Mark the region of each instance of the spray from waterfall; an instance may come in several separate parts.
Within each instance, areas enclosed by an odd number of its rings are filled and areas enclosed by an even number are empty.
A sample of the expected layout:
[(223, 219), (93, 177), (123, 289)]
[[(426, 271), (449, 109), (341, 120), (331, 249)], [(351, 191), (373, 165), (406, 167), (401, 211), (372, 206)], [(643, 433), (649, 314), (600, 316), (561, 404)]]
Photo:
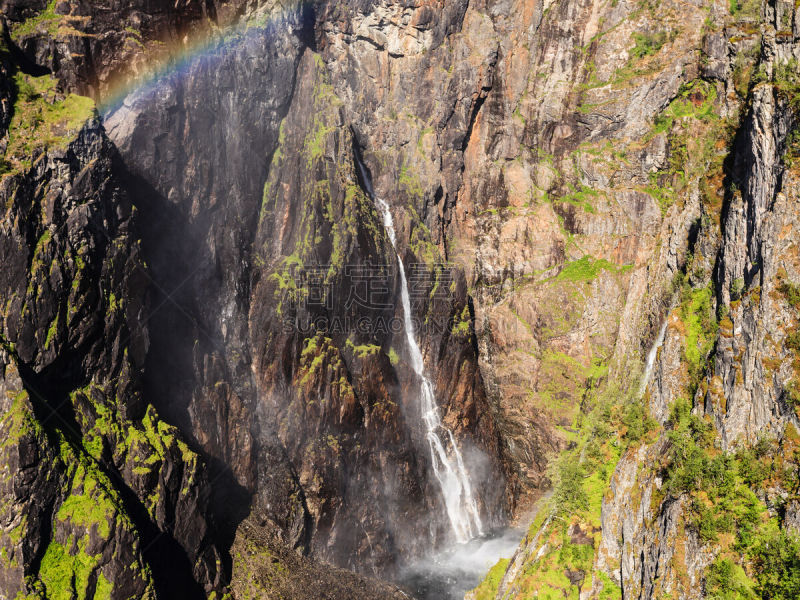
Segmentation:
[(420, 407), (435, 476), (439, 484), (445, 503), (446, 510), (457, 541), (464, 543), (483, 533), (480, 516), (460, 450), (451, 431), (442, 423), (436, 402), (433, 385), (425, 373), (423, 357), (416, 339), (412, 318), (409, 293), (403, 261), (396, 249), (396, 234), (389, 204), (375, 195), (367, 172), (361, 160), (357, 157), (358, 167), (367, 192), (373, 200), (381, 213), (384, 225), (396, 254), (401, 282), (401, 299), (405, 329), (412, 367), (420, 383)]

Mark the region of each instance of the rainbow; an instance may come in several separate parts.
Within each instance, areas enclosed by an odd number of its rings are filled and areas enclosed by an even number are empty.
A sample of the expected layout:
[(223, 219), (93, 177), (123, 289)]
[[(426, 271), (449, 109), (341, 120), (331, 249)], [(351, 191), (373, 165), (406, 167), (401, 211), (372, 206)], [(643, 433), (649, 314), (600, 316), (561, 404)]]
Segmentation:
[(144, 72), (135, 74), (124, 73), (110, 82), (97, 101), (98, 112), (103, 116), (107, 116), (122, 106), (128, 96), (135, 95), (140, 98), (154, 93), (166, 82), (185, 75), (200, 62), (219, 56), (220, 52), (227, 48), (240, 48), (248, 44), (255, 45), (271, 30), (286, 24), (294, 16), (311, 7), (314, 3), (307, 0), (287, 2), (282, 6), (257, 13), (246, 18), (241, 18), (229, 25), (220, 27), (211, 22), (187, 39), (169, 44), (162, 42), (154, 42), (151, 51), (158, 49), (159, 58), (154, 59)]

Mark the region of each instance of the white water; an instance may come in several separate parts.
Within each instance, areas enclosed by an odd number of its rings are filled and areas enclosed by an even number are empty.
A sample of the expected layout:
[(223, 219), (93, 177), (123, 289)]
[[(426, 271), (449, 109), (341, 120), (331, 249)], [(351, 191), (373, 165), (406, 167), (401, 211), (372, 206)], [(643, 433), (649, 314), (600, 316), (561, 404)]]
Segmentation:
[(666, 317), (661, 328), (659, 334), (649, 352), (647, 358), (645, 371), (642, 378), (639, 391), (639, 396), (643, 396), (649, 383), (651, 377), (658, 351), (664, 343), (668, 320)]
[(367, 191), (376, 204), (381, 213), (384, 225), (396, 254), (398, 263), (401, 282), (401, 300), (406, 334), (412, 367), (420, 381), (420, 408), (430, 450), (433, 469), (444, 499), (446, 509), (453, 531), (458, 542), (464, 543), (475, 537), (483, 534), (482, 524), (463, 459), (452, 432), (443, 425), (440, 418), (432, 383), (425, 373), (423, 356), (415, 338), (408, 287), (403, 262), (396, 250), (396, 234), (389, 205), (382, 199), (375, 195), (369, 178), (363, 165), (359, 160), (358, 165)]
[(463, 600), (465, 593), (474, 588), (483, 580), (489, 570), (501, 558), (511, 559), (525, 534), (524, 530), (515, 528), (494, 532), (471, 540), (465, 544), (458, 544), (443, 551), (426, 555), (408, 566), (401, 572), (399, 580), (403, 586), (411, 592), (417, 600)]

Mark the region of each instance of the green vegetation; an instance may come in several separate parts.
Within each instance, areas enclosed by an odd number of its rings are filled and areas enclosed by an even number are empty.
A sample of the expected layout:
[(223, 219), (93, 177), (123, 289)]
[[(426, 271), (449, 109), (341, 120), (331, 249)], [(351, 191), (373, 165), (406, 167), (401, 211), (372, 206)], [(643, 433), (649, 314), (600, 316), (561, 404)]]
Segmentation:
[(744, 290), (744, 282), (743, 278), (737, 278), (731, 283), (730, 290), (730, 296), (732, 301), (736, 301), (741, 299), (742, 293)]
[(95, 526), (99, 535), (103, 538), (107, 538), (110, 532), (108, 520), (113, 519), (115, 510), (112, 505), (97, 500), (98, 482), (81, 464), (77, 469), (76, 477), (82, 481), (82, 489), (75, 491), (65, 499), (58, 511), (57, 518), (62, 521), (69, 521), (75, 524), (84, 526), (88, 530)]
[(794, 113), (794, 120), (793, 127), (787, 135), (784, 156), (784, 161), (789, 168), (796, 168), (800, 162), (800, 125), (797, 124), (800, 117), (800, 64), (793, 58), (786, 62), (775, 65), (773, 73), (773, 84), (778, 93)]
[(426, 126), (421, 129), (419, 133), (417, 144), (417, 151), (425, 157), (424, 146), (424, 141), (427, 136), (435, 133), (434, 127)]
[(486, 577), (477, 588), (472, 591), (474, 600), (494, 600), (503, 576), (510, 562), (510, 559), (500, 559), (489, 571)]
[(666, 31), (645, 34), (637, 32), (632, 33), (632, 37), (635, 43), (634, 47), (630, 52), (631, 56), (638, 59), (650, 55), (655, 54), (669, 40), (674, 38), (674, 34)]
[(332, 206), (324, 212), (331, 225), (332, 241), (333, 249), (329, 260), (330, 266), (326, 279), (326, 283), (330, 282), (335, 275), (341, 273), (346, 259), (345, 251), (353, 246), (358, 234), (359, 228), (364, 228), (376, 242), (381, 238), (376, 227), (377, 216), (373, 205), (361, 188), (354, 184), (347, 187), (340, 216), (336, 214)]
[[(721, 205), (721, 200), (716, 198), (716, 191), (722, 184), (722, 164), (728, 149), (733, 130), (731, 121), (719, 118), (715, 111), (718, 96), (714, 84), (701, 80), (694, 80), (683, 85), (675, 99), (655, 119), (653, 128), (646, 138), (667, 133), (670, 149), (668, 166), (649, 175), (649, 183), (641, 190), (650, 195), (657, 201), (664, 215), (690, 180), (700, 179), (706, 197)], [(715, 214), (719, 212), (716, 206), (712, 205), (709, 211)]]
[[(712, 417), (692, 413), (692, 401), (680, 398), (675, 402), (661, 442), (667, 441), (660, 469), (664, 484), (659, 491), (654, 488), (651, 507), (656, 511), (665, 496), (681, 497), (683, 509), (677, 543), (682, 548), (685, 529), (696, 535), (714, 560), (705, 573), (705, 594), (719, 599), (800, 598), (800, 540), (781, 529), (783, 505), (798, 498), (800, 490), (800, 453), (785, 440), (766, 441), (728, 453), (721, 450)], [(575, 527), (588, 532), (608, 482), (601, 469), (614, 468), (615, 458), (626, 446), (653, 442), (658, 425), (649, 417), (646, 402), (612, 400), (604, 407), (591, 384), (576, 421), (577, 432), (568, 440), (576, 445), (553, 462), (549, 475), (554, 487), (552, 501), (536, 524), (542, 538), (531, 551), (532, 557), (516, 581), (520, 597), (575, 597), (577, 590), (574, 580), (586, 590), (590, 582), (580, 579), (580, 572), (592, 572), (591, 543), (576, 544)], [(707, 228), (720, 212), (724, 189), (723, 162), (729, 151), (738, 115), (722, 119), (716, 114), (719, 88), (712, 82), (698, 80), (687, 83), (654, 123), (652, 135), (666, 134), (670, 149), (668, 166), (652, 176), (646, 191), (654, 197), (664, 213), (680, 197), (683, 189), (698, 182), (707, 214), (700, 223)], [(717, 307), (714, 285), (687, 284), (707, 278), (708, 260), (688, 261), (688, 276), (677, 281), (674, 289), (680, 292), (679, 304), (670, 321), (683, 339), (682, 362), (689, 374), (685, 398), (698, 397), (716, 383), (704, 380), (718, 335), (732, 335), (733, 326), (727, 307)], [(568, 264), (554, 280), (577, 282), (591, 281), (610, 265), (587, 256)], [(790, 105), (800, 107), (797, 64), (776, 70), (773, 85)], [(736, 279), (729, 285), (732, 303), (758, 303), (763, 294), (757, 285), (747, 289), (743, 279)], [(635, 36), (636, 47), (631, 55), (637, 59), (656, 53), (666, 41)], [(800, 311), (800, 287), (783, 280), (777, 288), (789, 303)], [(787, 158), (800, 157), (800, 128), (787, 139)], [(540, 378), (553, 380), (549, 362), (560, 364), (564, 372), (570, 369), (566, 360), (550, 361), (543, 354)], [(788, 400), (800, 406), (800, 385), (797, 375), (787, 387)], [(800, 354), (800, 333), (787, 334), (785, 345)], [(748, 45), (747, 57), (741, 61), (742, 79), (756, 51)], [(619, 598), (619, 590), (603, 581), (604, 594)], [(755, 3), (735, 7), (742, 18)], [(677, 552), (674, 562), (678, 571), (682, 560)], [(634, 485), (632, 505), (640, 501)], [(726, 406), (724, 397), (719, 405), (724, 414)]]
[(727, 558), (717, 557), (706, 571), (706, 592), (709, 596), (723, 600), (753, 600), (757, 598), (752, 588), (752, 583), (746, 575), (742, 567)]
[[(532, 559), (525, 564), (515, 580), (518, 597), (558, 598), (577, 599), (579, 588), (586, 590), (592, 585), (593, 578), (602, 585), (599, 597), (605, 600), (619, 600), (622, 592), (606, 575), (594, 572), (593, 565), (601, 534), (601, 504), (617, 462), (624, 451), (638, 439), (651, 439), (655, 426), (651, 419), (645, 419), (642, 429), (633, 432), (629, 427), (633, 415), (646, 410), (637, 395), (637, 381), (629, 380), (627, 389), (620, 386), (618, 381), (607, 382), (591, 379), (592, 383), (586, 391), (584, 409), (577, 418), (578, 433), (573, 440), (575, 444), (548, 465), (548, 475), (553, 485), (553, 494), (534, 520), (528, 533), (528, 540), (536, 540), (536, 546), (531, 548)], [(505, 567), (498, 564), (476, 590), (482, 594), (477, 598), (492, 598)]]
[[(94, 385), (71, 393), (71, 398), (80, 427), (86, 434), (80, 439), (74, 440), (51, 422), (45, 426), (35, 418), (30, 398), (24, 391), (17, 393), (0, 421), (0, 427), (5, 433), (3, 444), (18, 443), (26, 436), (40, 448), (42, 459), (55, 462), (52, 472), (60, 475), (51, 482), (61, 487), (52, 522), (52, 530), (37, 571), (28, 575), (27, 584), (41, 596), (58, 600), (82, 598), (106, 599), (120, 590), (102, 574), (102, 568), (111, 557), (104, 554), (102, 540), (133, 540), (129, 574), (142, 578), (145, 584), (151, 581), (149, 567), (141, 561), (135, 526), (129, 517), (117, 487), (96, 461), (110, 446), (113, 462), (123, 470), (129, 465), (150, 465), (151, 469), (161, 467), (151, 457), (154, 453), (163, 457), (167, 447), (177, 447), (183, 454), (184, 479), (190, 478), (195, 469), (192, 453), (177, 439), (175, 429), (158, 420), (152, 407), (147, 411), (139, 429), (122, 419), (118, 411), (102, 397), (114, 396)], [(16, 545), (29, 533), (29, 526), (23, 515), (20, 525), (9, 534)]]
[(34, 260), (38, 257), (47, 246), (51, 239), (51, 234), (49, 229), (45, 229), (44, 231), (38, 240), (36, 246), (34, 250)]
[(758, 43), (755, 43), (737, 53), (734, 63), (732, 77), (735, 89), (741, 99), (746, 99), (756, 72), (756, 64), (761, 53), (761, 43), (759, 39)]
[(684, 335), (684, 358), (687, 366), (690, 382), (690, 393), (695, 389), (706, 366), (706, 360), (715, 343), (718, 326), (712, 305), (713, 293), (711, 285), (698, 288), (691, 288), (688, 283), (684, 283), (681, 292), (681, 301), (678, 311)]
[[(112, 534), (112, 527), (116, 530), (124, 529), (132, 532), (134, 526), (125, 512), (119, 494), (108, 478), (81, 446), (73, 446), (58, 429), (53, 434), (59, 447), (57, 458), (66, 469), (66, 496), (56, 512), (54, 526), (54, 537), (50, 540), (40, 565), (38, 577), (45, 589), (48, 598), (61, 599), (84, 598), (87, 591), (91, 589), (90, 578), (96, 577), (94, 598), (109, 598), (114, 585), (98, 571), (103, 560), (102, 554), (89, 554), (88, 543), (90, 533), (95, 538), (108, 539)], [(137, 561), (130, 567), (138, 570), (147, 579), (151, 578), (148, 567)], [(55, 538), (63, 539), (59, 532), (70, 532), (62, 543)], [(58, 523), (67, 523), (66, 528)]]
[(756, 573), (757, 589), (761, 597), (773, 600), (790, 600), (800, 598), (800, 539), (795, 535), (790, 534), (785, 531), (779, 531), (763, 537), (758, 540), (753, 553)]
[(47, 334), (44, 347), (46, 348), (50, 348), (53, 341), (57, 333), (58, 325), (58, 314), (51, 323), (49, 328)]
[(572, 185), (568, 184), (570, 191), (565, 195), (553, 200), (555, 202), (565, 202), (581, 208), (587, 212), (592, 214), (597, 213), (590, 199), (597, 198), (600, 194), (588, 186), (581, 184), (579, 189)]
[(760, 18), (761, 10), (761, 4), (760, 0), (729, 0), (729, 9), (731, 14), (739, 20), (757, 20)]
[(8, 132), (8, 145), (0, 167), (0, 174), (13, 172), (30, 167), (32, 158), (39, 152), (51, 148), (63, 148), (78, 132), (83, 125), (94, 113), (94, 104), (91, 99), (73, 94), (61, 99), (55, 88), (55, 80), (49, 76), (34, 77), (18, 72), (14, 77), (14, 82), (17, 88), (17, 96)]
[(655, 132), (668, 132), (676, 122), (683, 119), (695, 119), (703, 121), (717, 120), (717, 116), (714, 112), (714, 105), (717, 98), (716, 88), (710, 83), (703, 80), (695, 80), (682, 85), (677, 96), (655, 120)]
[(328, 348), (332, 346), (332, 339), (318, 334), (314, 337), (311, 337), (304, 340), (300, 358), (300, 367), (303, 374), (299, 384), (303, 385), (311, 378), (318, 369), (322, 367), (326, 357)]
[(58, 33), (59, 25), (63, 17), (55, 12), (57, 0), (50, 0), (43, 11), (25, 21), (12, 24), (10, 28), (11, 36), (13, 40), (17, 41), (24, 37), (37, 32), (45, 33), (51, 37), (55, 37)]
[(142, 40), (142, 35), (140, 31), (130, 26), (126, 26), (124, 30), (128, 35), (126, 39), (132, 42), (138, 47), (143, 49), (145, 46)]
[(106, 600), (111, 598), (111, 594), (113, 590), (113, 584), (100, 572), (99, 572), (96, 579), (94, 600)]
[(4, 447), (9, 444), (16, 444), (25, 437), (42, 438), (44, 434), (43, 430), (30, 409), (30, 403), (28, 393), (22, 389), (14, 395), (11, 405), (8, 410), (4, 413), (0, 419), (0, 426), (5, 433), (7, 437), (0, 442), (0, 447)]
[(667, 460), (667, 469), (668, 476), (665, 481), (667, 491), (675, 495), (685, 492), (695, 491), (707, 482), (708, 462), (704, 449), (713, 444), (714, 436), (713, 430), (709, 424), (699, 417), (691, 413), (691, 405), (685, 399), (679, 398), (673, 405), (669, 424), (671, 428), (667, 436), (670, 443), (670, 449)]
[(407, 165), (403, 165), (398, 179), (399, 186), (403, 189), (413, 198), (417, 199), (422, 198), (424, 192), (422, 184), (418, 174)]
[[(342, 359), (342, 355), (332, 339), (317, 333), (314, 337), (305, 339), (300, 358), (300, 367), (295, 376), (294, 385), (299, 388), (309, 405), (314, 404), (318, 400), (316, 394), (308, 394), (309, 383), (316, 384), (318, 375), (325, 376), (329, 379), (331, 392), (343, 399), (350, 398), (351, 402), (355, 397), (355, 393), (348, 378), (347, 371)], [(346, 345), (355, 356), (361, 358), (377, 354), (381, 351), (381, 347), (371, 344), (355, 345), (351, 340), (347, 340)], [(318, 402), (325, 403), (324, 399), (320, 398)], [(332, 448), (332, 444), (328, 442), (327, 447)], [(338, 440), (335, 445), (338, 449)], [(348, 401), (342, 400), (343, 404)]]
[(108, 309), (110, 313), (114, 313), (121, 309), (122, 305), (122, 298), (116, 296), (115, 292), (110, 292), (108, 296)]
[(277, 202), (277, 198), (273, 193), (273, 180), (279, 171), (285, 157), (286, 145), (286, 117), (280, 123), (277, 146), (272, 156), (267, 179), (264, 184), (262, 195), (262, 202), (260, 212), (260, 221), (264, 219), (268, 212), (268, 200), (273, 199), (273, 206)]
[(602, 589), (597, 596), (598, 600), (622, 600), (622, 589), (615, 583), (602, 571), (598, 571), (595, 575), (597, 580), (602, 584)]
[[(589, 82), (581, 87), (588, 89), (600, 87), (610, 84), (621, 87), (634, 78), (655, 73), (658, 67), (653, 61), (645, 62), (644, 67), (640, 64), (645, 57), (654, 55), (667, 43), (675, 39), (679, 32), (676, 30), (647, 33), (635, 32), (630, 35), (635, 45), (629, 51), (630, 57), (626, 65), (617, 69), (609, 81), (599, 81), (595, 75), (596, 67), (592, 61), (587, 68), (590, 75)], [(592, 39), (593, 43), (615, 29), (620, 23), (595, 35)]]
[(307, 168), (311, 168), (313, 161), (320, 159), (324, 153), (327, 141), (329, 136), (336, 128), (326, 125), (324, 120), (317, 114), (314, 122), (314, 126), (310, 133), (305, 139), (305, 143), (304, 152), (307, 158)]
[(623, 427), (622, 431), (622, 439), (628, 444), (634, 444), (640, 441), (652, 431), (657, 430), (658, 424), (651, 416), (645, 404), (641, 402), (631, 400), (621, 406), (620, 419)]
[(304, 267), (302, 259), (295, 254), (293, 254), (282, 259), (279, 265), (273, 273), (269, 275), (268, 280), (275, 285), (274, 296), (277, 300), (276, 307), (276, 312), (279, 316), (282, 315), (284, 307), (282, 302), (287, 301), (293, 305), (297, 304), (308, 294), (308, 290), (297, 284), (301, 280), (300, 276)]
[(674, 204), (676, 196), (676, 191), (672, 186), (666, 185), (662, 186), (659, 183), (661, 173), (656, 172), (649, 175), (650, 183), (643, 191), (655, 199), (659, 206), (662, 216), (666, 214), (667, 210)]
[[(722, 551), (706, 573), (706, 589), (721, 598), (796, 598), (800, 588), (800, 541), (778, 528), (778, 521), (754, 492), (778, 484), (785, 489), (797, 489), (800, 458), (797, 435), (790, 424), (780, 448), (777, 442), (761, 439), (753, 448), (743, 448), (732, 454), (719, 451), (714, 445), (716, 436), (711, 423), (692, 413), (689, 402), (680, 398), (673, 406), (668, 426), (669, 448), (665, 458), (666, 492), (674, 496), (687, 495), (689, 500), (688, 525), (696, 531), (703, 542), (714, 542)], [(745, 562), (741, 565), (733, 562), (734, 557)]]
[(553, 479), (553, 501), (556, 514), (561, 515), (567, 515), (588, 509), (589, 505), (588, 495), (584, 485), (585, 472), (583, 467), (579, 462), (571, 460), (558, 461)]
[(787, 134), (786, 143), (786, 148), (784, 156), (784, 161), (789, 168), (794, 168), (800, 165), (800, 128), (795, 127)]
[[(794, 376), (785, 386), (785, 399), (800, 414), (800, 330), (792, 328), (786, 332), (785, 343), (786, 347), (793, 351), (793, 355), (791, 364)], [(780, 268), (777, 275), (779, 284), (777, 290), (794, 310), (796, 318), (800, 318), (800, 286), (788, 281), (785, 269)]]
[(546, 409), (555, 423), (574, 426), (580, 410), (580, 404), (577, 400), (584, 395), (586, 386), (597, 385), (607, 372), (607, 366), (599, 356), (589, 366), (569, 355), (546, 347), (541, 354), (540, 376), (542, 383), (538, 390), (538, 401), (542, 408)]
[(313, 97), (315, 112), (313, 118), (313, 124), (304, 141), (304, 152), (307, 162), (307, 166), (310, 170), (313, 163), (324, 155), (328, 138), (336, 129), (336, 124), (330, 121), (330, 114), (327, 109), (341, 105), (341, 100), (337, 97), (328, 77), (326, 68), (322, 57), (317, 53), (313, 55), (316, 70)]
[[(438, 247), (431, 242), (432, 237), (430, 231), (412, 205), (406, 207), (410, 213), (411, 219), (411, 237), (409, 244), (415, 256), (430, 268), (436, 268), (441, 262), (441, 256)], [(435, 273), (437, 285), (440, 272), (438, 269)]]
[[(83, 598), (88, 587), (90, 574), (98, 567), (99, 557), (86, 554), (87, 539), (83, 538), (70, 548), (53, 541), (49, 544), (41, 562), (39, 576), (47, 591), (47, 597), (53, 600), (72, 600), (76, 598)], [(93, 599), (98, 600), (110, 598), (111, 585), (105, 580), (100, 590), (106, 592), (105, 596), (99, 594), (96, 588)]]
[(369, 356), (376, 355), (381, 352), (381, 347), (374, 344), (369, 344), (355, 345), (350, 339), (346, 339), (346, 347), (352, 351), (354, 356), (358, 358), (364, 358)]
[(395, 348), (390, 348), (388, 354), (389, 359), (392, 366), (396, 366), (399, 362), (399, 356), (395, 350), (393, 349)]
[(453, 321), (452, 330), (453, 334), (459, 337), (468, 337), (469, 335), (471, 323), (471, 317), (468, 304), (467, 306), (466, 304), (460, 314)]
[[(343, 268), (357, 244), (362, 244), (367, 240), (373, 244), (372, 251), (379, 251), (386, 242), (386, 235), (372, 203), (361, 188), (356, 184), (352, 167), (327, 155), (335, 146), (330, 144), (333, 133), (341, 128), (339, 108), (342, 104), (329, 81), (326, 68), (321, 57), (313, 54), (316, 69), (313, 94), (314, 112), (313, 121), (306, 130), (299, 159), (308, 176), (298, 178), (298, 188), (291, 191), (303, 202), (296, 209), (300, 216), (293, 248), (288, 249), (289, 255), (281, 259), (268, 278), (273, 287), (276, 313), (281, 316), (300, 302), (310, 292), (303, 282), (302, 275), (307, 265), (329, 264), (322, 283), (326, 287), (342, 274)], [(284, 174), (286, 158), (294, 150), (296, 139), (287, 139), (287, 126), (281, 125), (278, 148), (273, 157), (269, 178), (263, 189), (261, 217), (265, 217), (281, 198), (283, 187), (275, 184)], [(273, 267), (256, 253), (256, 263), (263, 267)], [(322, 257), (319, 253), (321, 249), (329, 249), (330, 254)]]
[(565, 263), (561, 270), (554, 279), (557, 281), (588, 282), (597, 278), (602, 271), (608, 271), (612, 273), (624, 272), (630, 269), (631, 265), (618, 266), (605, 259), (595, 259), (589, 255), (585, 255), (580, 259), (571, 262)]
[[(100, 461), (108, 450), (115, 463), (123, 465), (137, 476), (148, 477), (168, 462), (168, 455), (179, 457), (183, 463), (183, 494), (192, 483), (199, 466), (197, 456), (179, 437), (176, 429), (160, 419), (154, 407), (149, 406), (140, 423), (133, 423), (121, 419), (115, 407), (104, 398), (113, 397), (113, 390), (100, 388), (91, 384), (85, 388), (74, 391), (71, 395), (73, 405), (83, 407), (77, 412), (81, 426), (85, 432), (82, 442), (83, 448), (90, 458)], [(144, 502), (148, 512), (155, 518), (159, 496), (164, 491), (159, 488), (163, 484), (159, 479), (156, 491)]]

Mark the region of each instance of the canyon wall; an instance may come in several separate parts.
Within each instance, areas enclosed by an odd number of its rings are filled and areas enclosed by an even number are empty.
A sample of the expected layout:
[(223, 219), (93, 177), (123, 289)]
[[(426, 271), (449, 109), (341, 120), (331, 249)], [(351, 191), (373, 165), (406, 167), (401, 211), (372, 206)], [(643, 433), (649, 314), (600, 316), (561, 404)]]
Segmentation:
[[(790, 478), (744, 476), (742, 452), (772, 444), (754, 462), (787, 474), (794, 466), (797, 273), (794, 222), (797, 11), (792, 3), (568, 0), (134, 3), (4, 2), (0, 89), (3, 215), (2, 333), (4, 459), (2, 591), (46, 595), (70, 585), (76, 595), (165, 596), (187, 588), (191, 596), (308, 597), (327, 589), (338, 597), (392, 597), (393, 589), (322, 563), (389, 578), (403, 562), (453, 540), (427, 444), (406, 336), (389, 325), (403, 320), (397, 255), (409, 271), (417, 336), (444, 424), (461, 448), (486, 529), (537, 514), (515, 557), (496, 566), (475, 597), (523, 597), (536, 591), (606, 597), (696, 597), (712, 591), (721, 560), (759, 584), (756, 557), (733, 555), (742, 531), (786, 530), (799, 513)], [(737, 474), (724, 501), (752, 516), (709, 535), (697, 521), (714, 509), (706, 486), (719, 464)], [(372, 195), (389, 204), (398, 237), (396, 255)]]

